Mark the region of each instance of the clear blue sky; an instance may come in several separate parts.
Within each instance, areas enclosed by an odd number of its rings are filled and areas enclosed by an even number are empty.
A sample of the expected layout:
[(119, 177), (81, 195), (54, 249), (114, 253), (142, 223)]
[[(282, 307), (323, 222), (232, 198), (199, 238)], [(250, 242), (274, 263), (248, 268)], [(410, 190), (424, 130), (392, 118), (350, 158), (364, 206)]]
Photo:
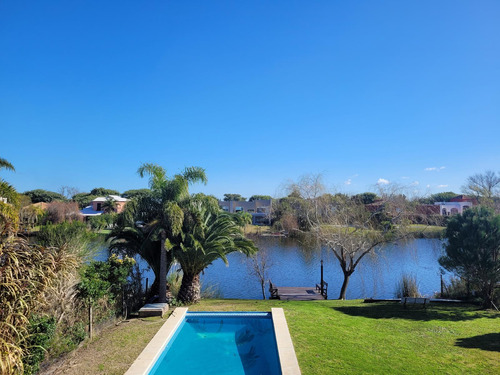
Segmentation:
[(37, 1), (5, 0), (0, 3), (0, 156), (13, 163), (17, 172), (2, 171), (0, 177), (12, 183), (19, 192), (37, 188), (56, 190), (64, 184), (86, 191), (99, 186), (121, 190), (148, 186), (135, 172), (142, 162), (156, 162), (173, 174), (190, 165), (206, 167), (209, 184), (192, 188), (221, 197), (225, 193), (276, 195), (281, 185), (306, 173), (322, 173), (327, 184), (347, 193), (370, 191), (379, 180), (413, 185), (421, 194), (452, 190), (458, 192), (469, 175), (489, 169), (500, 170), (500, 1), (492, 1), (146, 1)]

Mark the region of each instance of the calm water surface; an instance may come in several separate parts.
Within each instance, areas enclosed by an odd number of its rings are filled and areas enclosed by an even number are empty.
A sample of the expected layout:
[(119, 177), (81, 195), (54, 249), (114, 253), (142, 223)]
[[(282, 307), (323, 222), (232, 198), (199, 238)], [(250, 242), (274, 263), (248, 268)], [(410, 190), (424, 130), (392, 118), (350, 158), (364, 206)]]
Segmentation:
[[(394, 298), (396, 285), (404, 273), (416, 276), (420, 293), (426, 296), (431, 296), (440, 289), (440, 268), (437, 260), (442, 252), (442, 241), (435, 239), (416, 239), (403, 243), (390, 245), (377, 250), (375, 255), (365, 257), (351, 277), (347, 292), (347, 299), (372, 298)], [(329, 284), (329, 299), (337, 299), (343, 279), (343, 275), (339, 265), (331, 250), (317, 246), (307, 246), (296, 239), (282, 238), (260, 237), (255, 240), (257, 246), (267, 252), (270, 261), (269, 278), (278, 286), (313, 286), (320, 281), (320, 260), (324, 259), (324, 278)], [(215, 262), (207, 268), (201, 278), (203, 287), (214, 288), (221, 292), (224, 298), (257, 299), (262, 298), (260, 284), (257, 278), (251, 274), (251, 268), (246, 257), (238, 253), (228, 255), (229, 265), (227, 266), (220, 260)], [(143, 260), (140, 264), (144, 272), (144, 278), (148, 277), (150, 286), (154, 277), (153, 271), (147, 270), (147, 265)], [(266, 284), (266, 295), (268, 296), (268, 284)]]

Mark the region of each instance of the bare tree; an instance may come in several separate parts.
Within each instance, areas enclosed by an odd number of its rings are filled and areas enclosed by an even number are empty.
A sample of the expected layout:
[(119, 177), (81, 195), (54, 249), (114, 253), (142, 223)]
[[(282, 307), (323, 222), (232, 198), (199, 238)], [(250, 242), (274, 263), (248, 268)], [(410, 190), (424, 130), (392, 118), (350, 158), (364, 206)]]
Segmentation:
[(500, 195), (500, 173), (498, 174), (493, 171), (489, 170), (487, 172), (475, 174), (467, 178), (466, 182), (462, 189), (464, 193), (474, 196), (480, 199), (482, 198), (490, 201), (494, 197)]
[[(310, 222), (311, 232), (320, 242), (331, 250), (338, 261), (343, 273), (344, 278), (338, 299), (345, 299), (350, 277), (364, 257), (375, 252), (380, 246), (406, 238), (410, 237), (409, 226), (411, 220), (416, 214), (414, 204), (408, 200), (401, 192), (401, 188), (393, 185), (381, 187), (378, 195), (381, 200), (371, 204), (364, 204), (360, 201), (341, 194), (334, 195), (324, 194), (324, 189), (319, 178), (302, 179), (293, 190), (301, 191), (301, 195), (307, 197), (308, 207), (307, 217)], [(306, 189), (311, 189), (306, 193)]]
[(72, 197), (80, 192), (78, 188), (69, 186), (62, 186), (58, 189), (58, 193), (62, 195), (69, 200), (70, 199), (72, 199)]
[(250, 269), (250, 273), (258, 278), (261, 286), (262, 294), (262, 298), (266, 300), (265, 291), (265, 283), (269, 278), (269, 269), (273, 264), (269, 256), (267, 249), (259, 249), (259, 251), (250, 258), (248, 265)]

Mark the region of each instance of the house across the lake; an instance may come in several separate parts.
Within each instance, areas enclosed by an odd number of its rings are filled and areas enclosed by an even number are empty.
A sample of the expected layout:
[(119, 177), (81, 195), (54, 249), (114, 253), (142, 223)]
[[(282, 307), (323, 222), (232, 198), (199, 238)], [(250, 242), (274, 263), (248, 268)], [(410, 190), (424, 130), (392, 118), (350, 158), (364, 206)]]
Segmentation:
[(124, 210), (125, 206), (129, 199), (114, 195), (110, 195), (107, 197), (99, 197), (94, 199), (89, 206), (84, 208), (79, 212), (85, 217), (102, 215), (104, 213), (104, 203), (108, 200), (113, 200), (115, 203), (115, 212), (120, 213)]
[(464, 195), (460, 195), (453, 198), (448, 202), (435, 202), (434, 205), (439, 206), (439, 211), (442, 216), (446, 216), (458, 214), (462, 214), (465, 210), (469, 209), (478, 204), (476, 199)]
[(219, 201), (220, 208), (226, 212), (234, 213), (241, 212), (246, 212), (252, 214), (252, 224), (257, 225), (270, 225), (271, 219), (271, 215), (272, 198), (267, 200), (241, 201)]

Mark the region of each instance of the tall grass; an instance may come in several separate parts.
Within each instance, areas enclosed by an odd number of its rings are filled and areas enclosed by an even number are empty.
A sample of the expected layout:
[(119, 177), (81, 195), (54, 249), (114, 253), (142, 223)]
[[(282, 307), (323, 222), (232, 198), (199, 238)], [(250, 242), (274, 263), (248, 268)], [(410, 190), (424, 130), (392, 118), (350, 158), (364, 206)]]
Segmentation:
[(397, 282), (395, 294), (397, 298), (410, 297), (420, 297), (421, 295), (418, 289), (418, 284), (415, 276), (411, 274), (403, 274), (398, 282)]

